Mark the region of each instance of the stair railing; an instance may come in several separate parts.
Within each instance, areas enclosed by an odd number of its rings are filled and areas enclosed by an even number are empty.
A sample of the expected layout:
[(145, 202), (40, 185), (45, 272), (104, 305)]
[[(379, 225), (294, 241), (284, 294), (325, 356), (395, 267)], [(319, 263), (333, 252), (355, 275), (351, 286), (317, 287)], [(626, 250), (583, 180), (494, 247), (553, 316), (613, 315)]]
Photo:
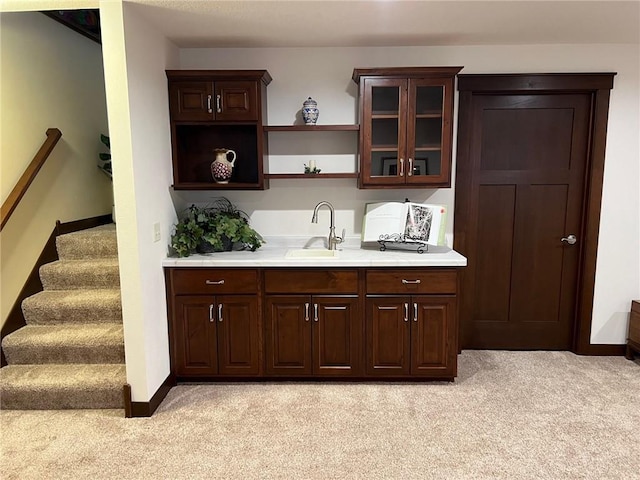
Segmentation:
[(62, 135), (61, 131), (57, 128), (49, 128), (46, 132), (47, 138), (42, 145), (27, 168), (22, 175), (0, 209), (0, 231), (2, 230), (15, 209), (39, 171), (47, 159)]

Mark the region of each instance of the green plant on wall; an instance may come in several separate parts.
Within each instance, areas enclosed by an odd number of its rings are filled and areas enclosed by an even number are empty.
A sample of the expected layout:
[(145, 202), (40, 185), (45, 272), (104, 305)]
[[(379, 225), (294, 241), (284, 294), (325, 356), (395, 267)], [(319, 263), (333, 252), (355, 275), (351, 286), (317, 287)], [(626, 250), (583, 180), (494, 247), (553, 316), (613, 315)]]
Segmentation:
[[(111, 153), (99, 153), (99, 159), (98, 168), (111, 178), (112, 178), (112, 172)], [(100, 136), (101, 143), (105, 145), (106, 147), (110, 149), (110, 138), (102, 133)]]
[(263, 238), (249, 225), (248, 216), (242, 211), (237, 209), (228, 199), (222, 197), (212, 204), (204, 207), (192, 205), (181, 214), (178, 221), (174, 226), (174, 233), (171, 238), (170, 246), (172, 253), (180, 257), (185, 257), (195, 253), (206, 253), (228, 251), (235, 249), (245, 249), (254, 251), (262, 245)]

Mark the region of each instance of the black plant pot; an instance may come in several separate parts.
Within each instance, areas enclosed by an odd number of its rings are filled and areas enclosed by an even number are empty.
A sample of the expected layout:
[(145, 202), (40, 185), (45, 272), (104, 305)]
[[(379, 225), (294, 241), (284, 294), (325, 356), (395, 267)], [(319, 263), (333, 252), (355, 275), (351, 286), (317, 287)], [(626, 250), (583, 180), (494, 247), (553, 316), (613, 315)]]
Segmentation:
[(205, 240), (201, 240), (196, 247), (196, 252), (202, 254), (212, 253), (216, 252), (227, 251), (231, 251), (233, 248), (233, 242), (230, 238), (226, 237), (222, 237), (222, 249), (216, 249), (215, 247)]

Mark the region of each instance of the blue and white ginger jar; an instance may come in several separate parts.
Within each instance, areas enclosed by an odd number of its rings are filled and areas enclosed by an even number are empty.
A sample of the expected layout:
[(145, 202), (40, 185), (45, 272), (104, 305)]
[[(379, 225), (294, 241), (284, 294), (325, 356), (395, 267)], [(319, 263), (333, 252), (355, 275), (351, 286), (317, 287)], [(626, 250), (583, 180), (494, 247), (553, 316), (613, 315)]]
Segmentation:
[(302, 114), (303, 119), (306, 125), (315, 125), (317, 121), (319, 115), (319, 111), (317, 107), (317, 102), (310, 97), (303, 103)]

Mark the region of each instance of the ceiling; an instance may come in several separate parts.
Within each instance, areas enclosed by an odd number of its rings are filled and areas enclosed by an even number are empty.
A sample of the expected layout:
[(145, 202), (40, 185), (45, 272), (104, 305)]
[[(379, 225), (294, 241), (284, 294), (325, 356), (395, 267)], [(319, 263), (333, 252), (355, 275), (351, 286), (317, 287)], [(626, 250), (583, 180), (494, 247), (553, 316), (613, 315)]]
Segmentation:
[(512, 0), (508, 1), (416, 0), (207, 0), (124, 0), (178, 46), (184, 48), (207, 47), (315, 47), (350, 46), (394, 46), (535, 44), (640, 43), (640, 1), (544, 1)]

